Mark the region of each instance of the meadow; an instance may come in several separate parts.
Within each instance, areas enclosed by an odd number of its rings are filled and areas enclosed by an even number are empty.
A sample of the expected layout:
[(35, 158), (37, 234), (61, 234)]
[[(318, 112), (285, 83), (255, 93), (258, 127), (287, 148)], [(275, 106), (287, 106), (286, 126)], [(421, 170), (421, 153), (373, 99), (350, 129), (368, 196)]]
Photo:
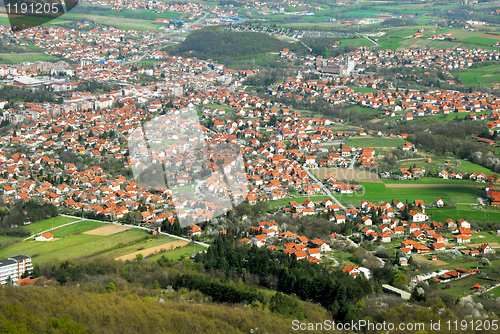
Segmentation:
[(143, 31), (156, 30), (160, 27), (166, 24), (157, 23), (156, 21), (148, 20), (136, 19), (119, 17), (84, 14), (68, 13), (67, 16), (74, 19), (86, 20), (90, 20), (96, 23), (100, 24), (109, 25), (118, 28), (126, 30), (136, 30)]
[(376, 204), (385, 201), (389, 202), (398, 200), (412, 202), (417, 199), (424, 200), (425, 203), (432, 203), (438, 198), (442, 198), (444, 201), (458, 203), (477, 203), (476, 197), (481, 196), (482, 191), (475, 188), (453, 187), (420, 188), (412, 187), (409, 183), (407, 187), (395, 188), (389, 188), (383, 183), (378, 183), (360, 182), (364, 189), (364, 194), (346, 195), (341, 196), (341, 202), (358, 206), (362, 200), (367, 200)]
[(53, 241), (44, 242), (26, 241), (16, 243), (4, 249), (0, 250), (0, 259), (18, 255), (26, 255), (32, 257), (33, 263), (42, 263), (49, 260), (59, 261), (69, 259), (81, 258), (101, 254), (121, 243), (125, 245), (144, 241), (148, 236), (147, 231), (136, 229), (131, 230), (107, 236), (100, 236), (83, 234), (81, 233), (63, 237)]
[(56, 227), (72, 222), (79, 220), (78, 218), (66, 217), (61, 216), (57, 216), (57, 217), (52, 218), (38, 222), (25, 226), (26, 228), (32, 232), (32, 234), (36, 234), (50, 229)]
[[(500, 266), (500, 260), (491, 261), (491, 266), (483, 268), (484, 267), (478, 266), (482, 273), (445, 283), (438, 284), (438, 289), (450, 294), (457, 298), (465, 295), (469, 295), (475, 292), (472, 288), (475, 284), (480, 284), (483, 288), (497, 283), (500, 278), (500, 275), (496, 269)], [(453, 270), (457, 268), (472, 269), (476, 269), (477, 265), (477, 259), (471, 259), (471, 262), (461, 263), (456, 263), (445, 266), (443, 268)], [(482, 279), (480, 278), (485, 275), (497, 281), (491, 281)], [(433, 269), (436, 270), (438, 266)]]
[[(462, 174), (479, 173), (484, 173), (486, 176), (491, 174), (498, 175), (490, 170), (490, 169), (466, 160), (462, 160), (450, 159), (450, 164), (445, 161), (449, 159), (441, 158), (432, 158), (433, 161), (430, 163), (425, 162), (425, 160), (419, 161), (402, 163), (401, 167), (409, 168), (415, 165), (415, 167), (423, 168), (427, 171), (434, 173), (438, 173), (444, 169), (451, 168), (455, 173), (461, 172)], [(463, 184), (470, 181), (448, 180), (436, 179), (442, 181), (449, 182), (453, 182)]]
[(488, 87), (492, 86), (493, 83), (499, 83), (498, 76), (500, 73), (500, 65), (490, 65), (488, 66), (480, 67), (469, 69), (466, 71), (455, 72), (451, 72), (452, 75), (460, 77), (461, 82), (468, 86), (475, 85), (479, 86), (482, 85)]
[(60, 238), (77, 234), (103, 226), (107, 226), (103, 223), (96, 222), (92, 221), (80, 221), (75, 223), (71, 225), (60, 227), (49, 232), (54, 235), (55, 238)]
[(389, 147), (394, 148), (404, 144), (406, 141), (400, 138), (384, 138), (380, 137), (368, 138), (359, 137), (355, 138), (347, 140), (347, 145), (351, 146), (370, 147)]
[[(500, 221), (500, 211), (493, 211), (488, 208), (478, 209), (474, 209), (470, 206), (457, 206), (457, 209), (449, 208), (439, 208), (427, 209), (426, 212), (434, 221), (443, 222), (449, 218), (456, 220), (464, 218), (470, 221), (487, 222), (496, 222)], [(496, 238), (497, 242), (500, 238)]]
[(29, 53), (24, 53), (0, 54), (0, 63), (9, 64), (16, 64), (24, 62), (45, 61), (54, 61), (59, 58), (40, 52), (31, 52)]

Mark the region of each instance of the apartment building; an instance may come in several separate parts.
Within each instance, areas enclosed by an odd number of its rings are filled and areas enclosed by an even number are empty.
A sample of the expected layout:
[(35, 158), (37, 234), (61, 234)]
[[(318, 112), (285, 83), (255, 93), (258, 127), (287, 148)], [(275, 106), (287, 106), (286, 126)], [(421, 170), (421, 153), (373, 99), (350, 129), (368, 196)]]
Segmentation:
[(11, 277), (12, 281), (15, 282), (20, 279), (24, 272), (27, 271), (31, 272), (33, 268), (32, 266), (31, 257), (24, 255), (19, 255), (8, 259), (4, 261), (0, 261), (0, 285), (5, 285), (9, 277)]

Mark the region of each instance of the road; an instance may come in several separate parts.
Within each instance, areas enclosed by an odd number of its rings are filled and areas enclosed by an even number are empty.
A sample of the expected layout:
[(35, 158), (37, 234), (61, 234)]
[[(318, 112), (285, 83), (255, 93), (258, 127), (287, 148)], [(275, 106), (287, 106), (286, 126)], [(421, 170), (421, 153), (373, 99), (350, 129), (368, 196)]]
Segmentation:
[[(59, 228), (74, 224), (82, 221), (86, 219), (84, 219), (76, 217), (74, 217), (79, 219), (79, 220), (54, 227), (50, 229), (37, 233), (34, 235), (40, 235), (51, 231)], [(33, 235), (29, 237), (22, 240), (24, 241), (35, 238), (34, 237)], [(60, 215), (63, 216), (65, 215)]]
[(355, 33), (357, 36), (365, 38), (369, 41), (373, 43), (375, 46), (379, 46), (379, 44), (374, 40), (364, 35), (357, 33)]
[(335, 145), (346, 144), (342, 141), (332, 141), (334, 142), (319, 143), (320, 146), (330, 146)]
[(333, 260), (335, 264), (332, 266), (337, 267), (340, 265), (340, 264), (338, 260), (330, 256), (325, 254), (324, 257), (330, 260)]
[(329, 189), (312, 174), (307, 167), (304, 167), (305, 170), (310, 178), (316, 182), (321, 188), (332, 200), (334, 202), (337, 204), (338, 204), (341, 209), (345, 209), (345, 207), (338, 199), (333, 196)]

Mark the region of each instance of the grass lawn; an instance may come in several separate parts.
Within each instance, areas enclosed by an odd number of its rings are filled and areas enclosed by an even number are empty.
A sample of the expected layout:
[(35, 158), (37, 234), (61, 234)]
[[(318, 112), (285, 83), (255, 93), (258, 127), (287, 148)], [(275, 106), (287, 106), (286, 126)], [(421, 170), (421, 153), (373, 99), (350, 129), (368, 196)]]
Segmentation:
[(197, 244), (194, 245), (196, 246), (190, 245), (180, 248), (178, 248), (173, 250), (158, 254), (152, 256), (147, 258), (150, 262), (154, 262), (158, 260), (163, 255), (164, 255), (170, 260), (175, 260), (188, 257), (192, 255), (196, 252), (198, 252), (206, 249), (207, 248)]
[[(456, 280), (446, 283), (438, 284), (438, 289), (451, 294), (456, 297), (464, 296), (465, 295), (469, 295), (475, 292), (472, 288), (473, 285), (478, 284), (483, 287), (487, 287), (496, 284), (500, 278), (500, 274), (496, 273), (493, 273), (495, 267), (496, 269), (500, 264), (500, 260), (491, 261), (491, 266), (485, 268), (479, 267), (481, 273)], [(455, 264), (455, 266), (447, 265), (445, 269), (455, 269), (459, 267), (467, 269), (476, 269), (477, 263), (475, 258), (474, 261), (463, 264)], [(485, 274), (489, 277), (497, 280), (496, 282), (482, 279), (480, 278)], [(449, 285), (448, 289), (444, 288)]]
[[(450, 218), (456, 221), (457, 220), (463, 218), (469, 221), (492, 222), (496, 222), (500, 221), (500, 211), (493, 211), (486, 209), (481, 210), (463, 209), (462, 208), (467, 206), (460, 206), (456, 209), (446, 208), (439, 208), (427, 209), (426, 213), (430, 215), (431, 219), (439, 222), (443, 222), (447, 219)], [(484, 239), (478, 239), (478, 243), (484, 240), (483, 242), (487, 242), (486, 238)], [(500, 241), (498, 237), (490, 236), (497, 241), (496, 242)], [(488, 234), (484, 234), (490, 239)], [(495, 240), (489, 240), (494, 242)]]
[(33, 53), (29, 53), (7, 54), (0, 54), (0, 63), (9, 64), (17, 64), (23, 62), (46, 61), (53, 61), (58, 60), (58, 58), (41, 52), (34, 52)]
[(492, 295), (496, 297), (496, 298), (500, 297), (500, 287), (497, 287), (493, 289), (486, 293), (489, 295), (491, 294)]
[(498, 83), (498, 76), (500, 73), (500, 65), (490, 65), (487, 66), (469, 69), (463, 72), (451, 72), (452, 75), (456, 77), (458, 76), (465, 85), (479, 85), (490, 86), (494, 83)]
[(377, 89), (372, 88), (368, 87), (352, 87), (352, 89), (358, 92), (363, 93), (373, 93), (377, 92)]
[(407, 185), (416, 184), (452, 184), (471, 185), (475, 185), (479, 187), (481, 187), (485, 185), (485, 184), (473, 181), (463, 180), (451, 179), (429, 178), (424, 177), (420, 180), (411, 181), (409, 180), (405, 180), (401, 181), (397, 180), (384, 180), (382, 181), (386, 184), (409, 184)]
[(59, 261), (84, 257), (95, 255), (117, 245), (119, 243), (127, 244), (132, 242), (137, 243), (143, 240), (148, 235), (145, 231), (137, 229), (134, 229), (107, 236), (101, 236), (82, 234), (78, 234), (62, 238), (54, 241), (46, 242), (25, 241), (17, 243), (0, 251), (0, 259), (18, 255), (26, 255), (32, 257), (33, 263), (42, 263), (51, 260)]
[(156, 23), (156, 21), (148, 20), (137, 19), (118, 17), (96, 15), (84, 14), (68, 13), (69, 17), (85, 20), (90, 20), (96, 23), (101, 24), (107, 25), (127, 30), (138, 30), (143, 31), (156, 30), (160, 27), (166, 24)]
[(358, 47), (367, 46), (373, 46), (373, 43), (372, 43), (368, 40), (366, 38), (360, 37), (362, 38), (344, 39), (338, 39), (339, 42), (340, 40), (340, 45), (343, 46), (349, 45), (358, 48)]
[(66, 224), (72, 222), (79, 220), (78, 218), (74, 218), (59, 216), (56, 217), (41, 221), (25, 226), (28, 229), (34, 234), (51, 229), (51, 228)]
[[(401, 164), (401, 167), (410, 167), (414, 164), (418, 167), (424, 168), (426, 171), (438, 173), (446, 167), (450, 167), (456, 173), (460, 172), (464, 174), (469, 174), (473, 172), (478, 173), (483, 173), (486, 175), (495, 174), (491, 170), (480, 165), (474, 163), (467, 160), (450, 159), (442, 158), (432, 158), (433, 161), (430, 163), (425, 162), (425, 158), (422, 158), (422, 161), (408, 162)], [(446, 182), (453, 181), (459, 183), (460, 180), (441, 180)], [(450, 162), (446, 164), (446, 160), (450, 160)], [(462, 181), (462, 183), (466, 181)]]
[(351, 145), (355, 146), (366, 147), (391, 147), (396, 148), (402, 145), (406, 142), (404, 139), (398, 138), (380, 138), (382, 137), (366, 138), (361, 137), (359, 138), (348, 139), (347, 145), (351, 146)]
[(80, 233), (100, 227), (105, 226), (105, 225), (106, 224), (97, 222), (91, 221), (82, 221), (71, 225), (62, 227), (51, 231), (55, 238), (60, 238)]
[(474, 188), (451, 187), (429, 188), (417, 188), (409, 186), (402, 188), (387, 188), (384, 183), (380, 183), (360, 182), (364, 189), (364, 194), (342, 195), (341, 202), (358, 206), (362, 200), (367, 200), (376, 204), (385, 201), (389, 202), (399, 200), (403, 202), (407, 201), (412, 202), (417, 199), (424, 200), (424, 203), (431, 203), (439, 197), (448, 202), (461, 203), (477, 203), (476, 196), (481, 196), (482, 190)]

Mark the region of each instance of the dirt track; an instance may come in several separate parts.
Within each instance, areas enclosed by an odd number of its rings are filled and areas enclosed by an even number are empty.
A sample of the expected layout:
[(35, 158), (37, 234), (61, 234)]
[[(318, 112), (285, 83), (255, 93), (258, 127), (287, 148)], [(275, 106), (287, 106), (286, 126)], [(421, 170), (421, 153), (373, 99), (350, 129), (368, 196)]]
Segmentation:
[(178, 240), (153, 247), (127, 254), (116, 258), (116, 260), (123, 260), (121, 261), (131, 260), (135, 259), (137, 254), (141, 254), (145, 257), (152, 254), (158, 253), (163, 249), (167, 251), (172, 250), (178, 247), (183, 247), (189, 244), (189, 242), (187, 241)]
[(83, 234), (95, 235), (104, 236), (110, 235), (125, 231), (131, 229), (131, 227), (110, 224), (105, 226), (95, 229), (83, 232)]
[(414, 182), (416, 183), (409, 183), (385, 184), (387, 188), (465, 188), (481, 188), (485, 186), (483, 185), (479, 185), (463, 184), (465, 185), (457, 184), (421, 184)]

